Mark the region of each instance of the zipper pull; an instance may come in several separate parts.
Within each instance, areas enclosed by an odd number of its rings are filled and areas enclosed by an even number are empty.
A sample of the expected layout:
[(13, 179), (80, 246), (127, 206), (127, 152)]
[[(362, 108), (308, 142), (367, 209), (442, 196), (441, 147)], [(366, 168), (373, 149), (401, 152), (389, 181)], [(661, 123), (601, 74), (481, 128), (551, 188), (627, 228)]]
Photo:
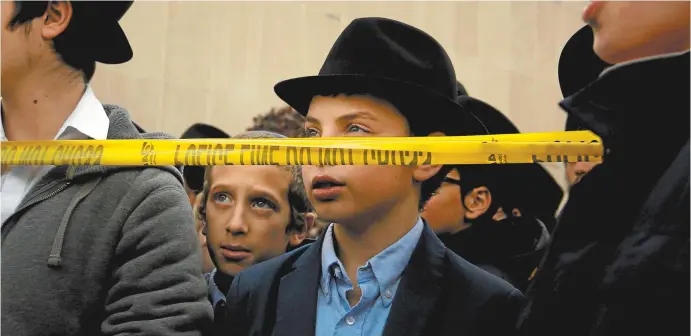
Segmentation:
[(68, 167), (66, 173), (66, 179), (69, 181), (73, 180), (74, 177), (76, 172), (76, 166), (71, 165), (69, 166)]

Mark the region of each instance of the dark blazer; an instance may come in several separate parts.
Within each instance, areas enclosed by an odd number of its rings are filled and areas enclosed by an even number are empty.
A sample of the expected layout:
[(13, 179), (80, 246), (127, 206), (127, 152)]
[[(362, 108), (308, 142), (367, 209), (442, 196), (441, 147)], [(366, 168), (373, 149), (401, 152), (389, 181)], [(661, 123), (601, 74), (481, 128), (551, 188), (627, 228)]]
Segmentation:
[[(522, 294), (508, 283), (476, 267), (447, 249), (426, 224), (423, 233), (413, 253), (408, 267), (404, 270), (399, 288), (393, 302), (383, 334), (392, 336), (439, 335), (486, 335), (491, 336), (511, 334), (522, 303)], [(321, 269), (321, 251), (323, 235), (316, 242), (247, 269), (237, 275), (228, 294), (229, 319), (226, 325), (227, 335), (289, 335), (312, 336), (315, 332), (318, 286)]]

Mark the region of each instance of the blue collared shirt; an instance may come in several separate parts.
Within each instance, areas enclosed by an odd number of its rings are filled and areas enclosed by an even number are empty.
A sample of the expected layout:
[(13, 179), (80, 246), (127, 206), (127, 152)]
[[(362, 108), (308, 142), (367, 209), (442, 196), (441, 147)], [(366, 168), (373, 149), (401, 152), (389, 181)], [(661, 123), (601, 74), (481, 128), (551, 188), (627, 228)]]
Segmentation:
[(213, 308), (216, 309), (217, 304), (222, 300), (225, 304), (226, 299), (225, 294), (221, 292), (215, 283), (214, 279), (217, 269), (215, 269), (208, 273), (206, 275), (209, 292), (209, 298), (211, 302)]
[(396, 242), (369, 260), (365, 265), (358, 268), (357, 275), (357, 281), (362, 293), (360, 300), (355, 306), (350, 307), (345, 293), (354, 287), (334, 249), (333, 224), (329, 226), (325, 235), (322, 247), (322, 273), (317, 304), (316, 321), (316, 335), (379, 335), (383, 333), (392, 302), (402, 275), (421, 236), (424, 226), (422, 220), (418, 219), (414, 227), (404, 236)]

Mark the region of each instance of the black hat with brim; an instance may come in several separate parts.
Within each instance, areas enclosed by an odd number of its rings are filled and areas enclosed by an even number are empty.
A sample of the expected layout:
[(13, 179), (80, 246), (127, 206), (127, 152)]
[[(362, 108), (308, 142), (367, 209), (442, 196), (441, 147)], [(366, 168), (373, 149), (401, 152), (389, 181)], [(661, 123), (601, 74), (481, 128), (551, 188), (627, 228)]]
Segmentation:
[[(515, 181), (521, 181), (521, 187), (514, 190), (507, 190), (508, 193), (524, 207), (523, 211), (528, 211), (537, 216), (548, 216), (553, 217), (557, 210), (563, 197), (563, 190), (546, 169), (538, 164), (511, 164), (507, 165), (491, 165), (502, 170), (502, 175)], [(478, 99), (467, 96), (459, 96), (458, 103), (468, 109), (479, 118), (487, 128), (490, 134), (516, 134), (520, 133), (519, 129), (500, 111), (488, 104)], [(514, 170), (509, 175), (506, 170)]]
[(588, 130), (588, 127), (576, 117), (569, 114), (566, 120), (565, 131), (573, 131)]
[(230, 135), (218, 128), (214, 126), (202, 123), (196, 123), (191, 126), (186, 130), (183, 133), (180, 138), (183, 139), (188, 139), (221, 138), (230, 138)]
[[(96, 62), (108, 64), (117, 64), (124, 63), (132, 59), (133, 52), (125, 34), (118, 22), (122, 18), (132, 5), (134, 1), (95, 1), (73, 0), (68, 2), (72, 5), (72, 16), (68, 25), (63, 32), (53, 39), (53, 43), (60, 48), (71, 50), (70, 56), (81, 61)], [(32, 19), (44, 15), (50, 2), (46, 1), (22, 1), (21, 10), (18, 14), (23, 16), (15, 18), (22, 22), (28, 19)]]
[(65, 31), (65, 36), (70, 35), (65, 41), (70, 48), (79, 49), (96, 62), (107, 64), (122, 64), (132, 59), (133, 52), (125, 33), (118, 22), (132, 6), (133, 1), (71, 1), (73, 9), (73, 18)]
[[(448, 135), (472, 135), (487, 134), (486, 129), (477, 118), (455, 102), (444, 97), (435, 92), (422, 87), (391, 79), (357, 75), (334, 75), (332, 76), (314, 76), (297, 78), (285, 81), (276, 85), (275, 90), (278, 96), (302, 115), (306, 115), (312, 100), (316, 96), (330, 96), (342, 93), (355, 94), (366, 94), (386, 100), (398, 109), (406, 118), (414, 134), (424, 136), (436, 131), (441, 131)], [(462, 129), (448, 128), (449, 123), (464, 125)]]
[[(198, 123), (193, 125), (184, 132), (180, 138), (183, 139), (217, 139), (230, 138), (230, 135), (215, 127), (207, 124)], [(185, 166), (183, 169), (183, 176), (188, 188), (196, 192), (201, 192), (203, 189), (205, 168), (202, 166)]]
[(457, 96), (467, 96), (468, 94), (467, 90), (466, 89), (463, 84), (459, 81), (457, 81)]
[[(419, 29), (397, 21), (381, 18), (359, 18), (345, 28), (332, 47), (318, 75), (285, 80), (275, 85), (274, 90), (279, 97), (302, 115), (306, 115), (314, 96), (332, 96), (340, 94), (355, 95), (359, 94), (375, 96), (391, 103), (406, 117), (413, 133), (424, 136), (439, 130), (449, 135), (463, 135), (486, 134), (485, 126), (471, 113), (455, 102), (456, 90), (455, 71), (447, 54), (438, 42)], [(449, 124), (456, 124), (456, 128), (448, 128)]]

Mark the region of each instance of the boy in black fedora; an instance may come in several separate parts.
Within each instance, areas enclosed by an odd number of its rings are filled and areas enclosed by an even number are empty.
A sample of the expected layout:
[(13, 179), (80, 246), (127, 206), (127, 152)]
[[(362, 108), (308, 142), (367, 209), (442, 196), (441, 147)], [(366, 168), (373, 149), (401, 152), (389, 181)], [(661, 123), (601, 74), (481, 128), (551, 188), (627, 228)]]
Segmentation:
[[(520, 305), (521, 293), (506, 282), (476, 267), (447, 249), (419, 215), (421, 208), (437, 188), (448, 171), (446, 167), (427, 165), (418, 162), (403, 166), (303, 166), (302, 173), (308, 195), (318, 216), (332, 223), (316, 242), (238, 273), (228, 294), (231, 319), (227, 329), (232, 335), (331, 335), (336, 334), (383, 335), (507, 335)], [(403, 23), (383, 18), (359, 18), (350, 23), (336, 41), (318, 75), (287, 80), (277, 84), (274, 90), (282, 99), (306, 117), (305, 132), (311, 137), (401, 136), (439, 134), (486, 134), (485, 126), (471, 113), (455, 102), (456, 84), (454, 69), (444, 49), (430, 35)]]
[[(563, 195), (562, 189), (542, 166), (535, 164), (489, 165), (455, 165), (446, 177), (442, 186), (426, 206), (422, 215), (449, 249), (481, 268), (506, 280), (519, 289), (526, 289), (531, 275), (537, 266), (549, 238), (548, 227), (553, 227), (555, 220), (554, 215)], [(488, 129), (490, 134), (513, 134), (520, 133), (514, 124), (502, 113), (483, 101), (467, 96), (459, 96), (458, 102), (477, 116)]]
[[(206, 297), (206, 287), (199, 262), (200, 254), (193, 227), (194, 223), (183, 187), (181, 172), (173, 167), (151, 165), (130, 167), (77, 165), (57, 159), (54, 166), (23, 166), (3, 167), (0, 191), (2, 222), (2, 300), (1, 329), (5, 335), (199, 335), (211, 322), (211, 308)], [(92, 2), (88, 1), (1, 1), (2, 51), (0, 140), (16, 141), (139, 139), (167, 139), (172, 137), (144, 131), (133, 123), (127, 112), (118, 106), (101, 104), (88, 84), (94, 74), (96, 62), (119, 65), (132, 59), (132, 50), (118, 21), (132, 5), (131, 1)]]
[(689, 76), (690, 2), (591, 2), (583, 14), (592, 31), (592, 49), (602, 61), (612, 64), (593, 81), (563, 100), (560, 105), (569, 115), (601, 138), (604, 146), (603, 160), (571, 188), (568, 202), (561, 213), (557, 229), (529, 293), (530, 300), (519, 322), (520, 329), (527, 335), (642, 335), (658, 333), (662, 330), (671, 335), (689, 335), (689, 329), (689, 127), (690, 95)]

